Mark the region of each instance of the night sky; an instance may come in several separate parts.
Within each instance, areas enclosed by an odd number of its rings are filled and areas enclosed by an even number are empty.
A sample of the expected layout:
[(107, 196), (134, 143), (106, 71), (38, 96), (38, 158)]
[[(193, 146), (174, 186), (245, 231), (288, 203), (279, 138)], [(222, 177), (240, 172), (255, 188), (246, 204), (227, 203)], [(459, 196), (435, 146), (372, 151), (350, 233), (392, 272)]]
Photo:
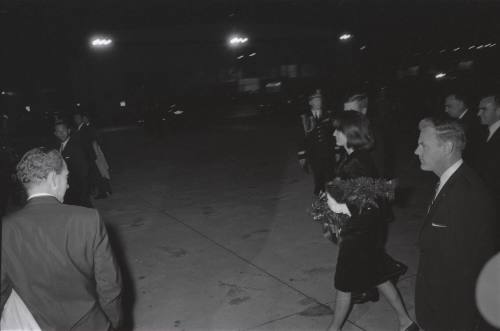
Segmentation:
[[(439, 52), (497, 41), (500, 30), (498, 19), (500, 5), (494, 1), (378, 1), (367, 5), (361, 1), (323, 0), (295, 1), (263, 0), (251, 1), (65, 1), (5, 0), (0, 5), (0, 21), (3, 45), (0, 57), (2, 65), (0, 88), (23, 91), (24, 95), (35, 95), (41, 90), (60, 91), (69, 101), (81, 98), (83, 88), (76, 86), (85, 81), (86, 87), (96, 80), (105, 80), (114, 77), (127, 83), (123, 90), (133, 90), (134, 80), (142, 80), (145, 72), (148, 80), (165, 82), (169, 89), (189, 89), (192, 81), (203, 82), (206, 77), (218, 76), (221, 70), (232, 65), (239, 51), (227, 49), (227, 38), (233, 31), (248, 35), (252, 42), (240, 54), (258, 53), (260, 63), (291, 63), (303, 61), (329, 66), (350, 61), (357, 56), (351, 52), (365, 46), (369, 70), (394, 71), (399, 67), (416, 65), (426, 61), (426, 57), (442, 56), (445, 68), (447, 59)], [(97, 33), (113, 36), (113, 50), (98, 53), (89, 48), (89, 38)], [(355, 36), (350, 50), (346, 52), (338, 46), (338, 36), (345, 31)], [(459, 55), (466, 61), (472, 55), (465, 52)], [(497, 66), (494, 60), (490, 66)]]

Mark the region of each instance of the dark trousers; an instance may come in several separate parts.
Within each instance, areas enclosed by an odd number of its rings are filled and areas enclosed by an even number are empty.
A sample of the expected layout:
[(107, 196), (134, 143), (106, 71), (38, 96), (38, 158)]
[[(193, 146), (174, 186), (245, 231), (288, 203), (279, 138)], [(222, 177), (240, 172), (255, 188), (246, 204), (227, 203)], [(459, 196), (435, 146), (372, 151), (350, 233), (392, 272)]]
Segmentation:
[(89, 175), (70, 174), (70, 176), (68, 181), (69, 187), (64, 197), (64, 203), (67, 204), (76, 205), (91, 208), (93, 207), (90, 198), (90, 186)]
[(333, 180), (335, 172), (334, 170), (335, 166), (335, 162), (332, 156), (327, 158), (323, 157), (315, 157), (317, 158), (312, 158), (310, 162), (314, 180), (314, 194), (317, 195), (321, 192), (325, 190), (325, 184), (330, 181)]

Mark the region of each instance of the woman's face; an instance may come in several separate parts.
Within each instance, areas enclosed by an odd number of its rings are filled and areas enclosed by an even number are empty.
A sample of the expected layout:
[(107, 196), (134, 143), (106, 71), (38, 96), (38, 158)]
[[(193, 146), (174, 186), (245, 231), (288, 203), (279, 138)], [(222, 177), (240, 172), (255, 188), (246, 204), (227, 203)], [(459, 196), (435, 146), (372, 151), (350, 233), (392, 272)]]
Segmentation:
[(345, 148), (347, 145), (347, 138), (345, 134), (341, 131), (337, 129), (336, 129), (333, 134), (336, 139), (336, 142), (337, 146), (340, 146)]

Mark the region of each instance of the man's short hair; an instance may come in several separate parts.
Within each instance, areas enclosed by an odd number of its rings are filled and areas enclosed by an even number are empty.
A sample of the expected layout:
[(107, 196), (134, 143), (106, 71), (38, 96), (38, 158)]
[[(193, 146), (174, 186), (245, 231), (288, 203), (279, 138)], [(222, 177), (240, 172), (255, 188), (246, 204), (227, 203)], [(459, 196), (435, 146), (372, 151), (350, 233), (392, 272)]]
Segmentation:
[(450, 141), (454, 144), (455, 148), (461, 152), (465, 149), (466, 143), (466, 138), (464, 129), (462, 125), (455, 120), (446, 118), (434, 117), (429, 117), (422, 119), (419, 123), (419, 128), (421, 132), (425, 128), (430, 127), (434, 129), (436, 133), (438, 140), (442, 142), (446, 142)]
[(66, 127), (68, 129), (70, 129), (70, 127), (68, 123), (64, 120), (57, 120), (54, 124), (54, 128), (60, 125), (62, 125)]
[(23, 155), (16, 167), (18, 181), (19, 180), (26, 189), (34, 185), (36, 185), (46, 180), (50, 172), (54, 172), (59, 175), (66, 167), (63, 157), (57, 150), (43, 147), (39, 147), (30, 150)]
[(500, 94), (496, 94), (492, 93), (493, 94), (486, 94), (480, 98), (482, 99), (490, 97), (492, 97), (495, 103), (496, 107), (500, 107)]
[(368, 106), (368, 96), (364, 93), (358, 93), (349, 97), (348, 102), (358, 102), (361, 108), (367, 108)]
[(452, 92), (447, 95), (447, 97), (453, 97), (457, 100), (463, 102), (463, 104), (466, 106), (464, 107), (468, 107), (470, 103), (470, 97), (465, 94), (461, 92), (455, 91), (457, 92)]
[(334, 122), (334, 128), (342, 132), (346, 136), (347, 142), (347, 147), (353, 148), (355, 150), (369, 150), (374, 146), (375, 142), (374, 136), (372, 132), (368, 118), (361, 113), (348, 111), (350, 112), (340, 112)]

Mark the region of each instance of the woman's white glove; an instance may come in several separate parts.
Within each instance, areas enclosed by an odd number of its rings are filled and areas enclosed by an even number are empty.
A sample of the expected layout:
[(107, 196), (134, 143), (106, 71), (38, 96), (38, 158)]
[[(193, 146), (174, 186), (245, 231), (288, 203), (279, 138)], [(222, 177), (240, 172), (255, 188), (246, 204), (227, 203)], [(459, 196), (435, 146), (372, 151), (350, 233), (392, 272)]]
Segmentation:
[(345, 214), (349, 216), (351, 216), (351, 214), (346, 204), (344, 203), (338, 203), (331, 195), (327, 193), (327, 203), (329, 207), (334, 213)]

